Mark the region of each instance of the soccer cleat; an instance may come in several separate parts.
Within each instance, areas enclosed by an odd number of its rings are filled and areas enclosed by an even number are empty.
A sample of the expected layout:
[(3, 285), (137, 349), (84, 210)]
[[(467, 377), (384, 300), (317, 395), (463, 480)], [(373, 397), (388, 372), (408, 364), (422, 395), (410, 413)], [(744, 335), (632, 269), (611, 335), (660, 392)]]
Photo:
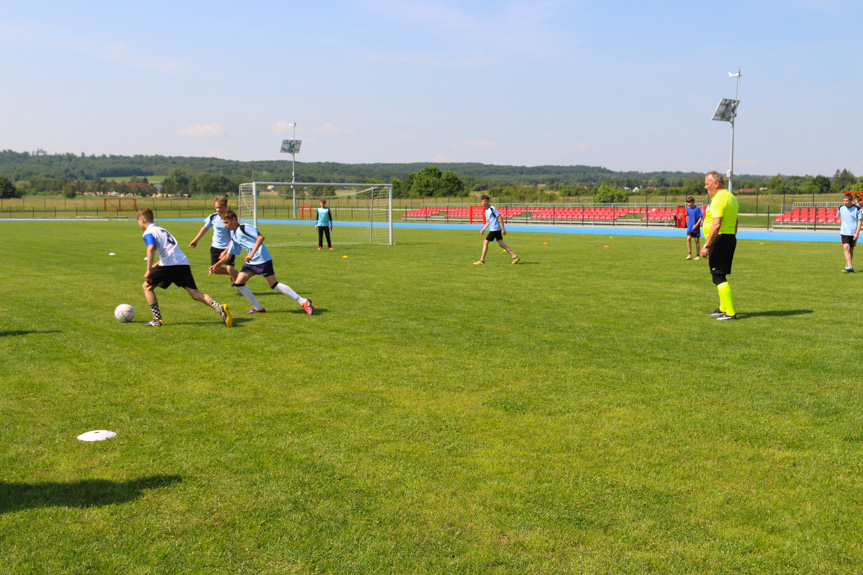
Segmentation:
[(302, 307), (310, 317), (313, 313), (314, 308), (312, 304), (312, 300), (308, 298), (307, 297), (306, 302), (306, 303), (302, 305)]
[(725, 315), (725, 313), (719, 309), (714, 310), (714, 311), (707, 313), (707, 315), (716, 317), (718, 316)]
[(474, 265), (484, 265), (484, 261), (480, 260), (481, 261), (474, 262)]
[(322, 250), (322, 247), (319, 247), (317, 248), (319, 252), (320, 251)]
[(736, 314), (734, 315), (729, 315), (725, 313), (723, 313), (717, 317), (716, 318), (716, 319), (721, 321), (728, 320), (737, 320), (738, 318)]
[(855, 273), (855, 271), (853, 267), (847, 266), (842, 270), (844, 274), (845, 273)]
[(684, 259), (688, 260), (691, 260), (692, 258), (691, 254), (690, 255), (686, 255), (688, 256)]
[(513, 257), (511, 263), (512, 265), (517, 264), (520, 260), (521, 259), (517, 257)]
[(334, 248), (332, 247), (327, 248), (330, 250), (334, 250)]
[(233, 319), (228, 305), (220, 305), (219, 311), (223, 321), (227, 327), (232, 327), (233, 323)]
[(261, 309), (255, 309), (253, 308), (247, 311), (246, 314), (265, 313), (266, 313), (266, 309), (262, 307)]
[(144, 326), (153, 327), (160, 327), (164, 325), (163, 321), (158, 319), (154, 319), (150, 321), (143, 323)]
[(695, 260), (699, 260), (700, 258), (700, 256), (697, 256), (693, 259)]

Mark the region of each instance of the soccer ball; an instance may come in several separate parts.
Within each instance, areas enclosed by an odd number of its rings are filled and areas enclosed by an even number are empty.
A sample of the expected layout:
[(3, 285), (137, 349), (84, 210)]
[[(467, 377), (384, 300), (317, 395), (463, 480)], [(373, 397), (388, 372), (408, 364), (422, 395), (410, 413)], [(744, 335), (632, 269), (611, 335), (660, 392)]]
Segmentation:
[(115, 308), (114, 315), (117, 320), (124, 323), (131, 322), (134, 318), (135, 312), (132, 306), (128, 304), (121, 304)]

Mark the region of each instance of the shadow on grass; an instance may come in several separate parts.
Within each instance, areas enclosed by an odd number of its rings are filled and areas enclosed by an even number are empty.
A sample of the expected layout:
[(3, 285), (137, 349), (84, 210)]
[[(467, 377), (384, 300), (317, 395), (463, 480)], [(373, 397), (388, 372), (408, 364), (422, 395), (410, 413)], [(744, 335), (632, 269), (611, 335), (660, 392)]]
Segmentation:
[(79, 508), (96, 507), (129, 502), (141, 497), (145, 490), (162, 488), (181, 482), (182, 478), (176, 475), (159, 475), (122, 482), (107, 480), (85, 480), (69, 483), (59, 483), (55, 482), (30, 484), (0, 482), (0, 514), (27, 509), (45, 507), (66, 507)]
[(61, 333), (61, 331), (59, 330), (0, 330), (0, 337), (20, 336), (34, 334), (40, 334)]
[(813, 310), (773, 310), (775, 311), (752, 312), (738, 313), (739, 319), (745, 319), (762, 316), (763, 317), (781, 317), (802, 315), (814, 313)]

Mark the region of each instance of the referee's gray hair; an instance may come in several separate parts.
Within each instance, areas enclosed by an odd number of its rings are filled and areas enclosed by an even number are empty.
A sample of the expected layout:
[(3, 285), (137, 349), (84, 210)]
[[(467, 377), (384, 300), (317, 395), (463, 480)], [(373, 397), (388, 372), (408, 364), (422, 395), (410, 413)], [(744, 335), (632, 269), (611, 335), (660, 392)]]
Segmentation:
[(719, 186), (724, 186), (724, 178), (722, 174), (717, 171), (711, 171), (706, 174), (706, 176), (710, 176), (715, 182), (719, 184)]

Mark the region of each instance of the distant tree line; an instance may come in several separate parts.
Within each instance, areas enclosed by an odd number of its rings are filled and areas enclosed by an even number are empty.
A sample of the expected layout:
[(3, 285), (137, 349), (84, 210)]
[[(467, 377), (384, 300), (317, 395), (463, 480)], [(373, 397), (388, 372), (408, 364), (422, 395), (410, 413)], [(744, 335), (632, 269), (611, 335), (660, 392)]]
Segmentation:
[[(637, 189), (637, 195), (704, 195), (703, 174), (678, 172), (615, 172), (602, 167), (582, 166), (507, 166), (473, 163), (348, 164), (327, 162), (299, 162), (296, 181), (329, 183), (348, 182), (392, 183), (395, 197), (458, 197), (482, 192), (505, 200), (542, 202), (565, 196), (585, 196), (600, 201), (625, 201)], [(241, 183), (253, 181), (291, 181), (291, 162), (286, 160), (244, 162), (214, 158), (137, 155), (133, 156), (70, 154), (49, 154), (43, 150), (22, 153), (3, 149), (0, 153), (0, 197), (18, 197), (23, 195), (63, 193), (67, 197), (87, 193), (118, 193), (134, 191), (137, 196), (153, 194), (159, 186), (149, 185), (148, 177), (162, 179), (161, 192), (172, 195), (234, 195)], [(833, 176), (766, 176), (744, 175), (735, 177), (735, 193), (798, 194), (823, 194), (863, 188), (863, 180), (846, 169), (837, 169)]]

